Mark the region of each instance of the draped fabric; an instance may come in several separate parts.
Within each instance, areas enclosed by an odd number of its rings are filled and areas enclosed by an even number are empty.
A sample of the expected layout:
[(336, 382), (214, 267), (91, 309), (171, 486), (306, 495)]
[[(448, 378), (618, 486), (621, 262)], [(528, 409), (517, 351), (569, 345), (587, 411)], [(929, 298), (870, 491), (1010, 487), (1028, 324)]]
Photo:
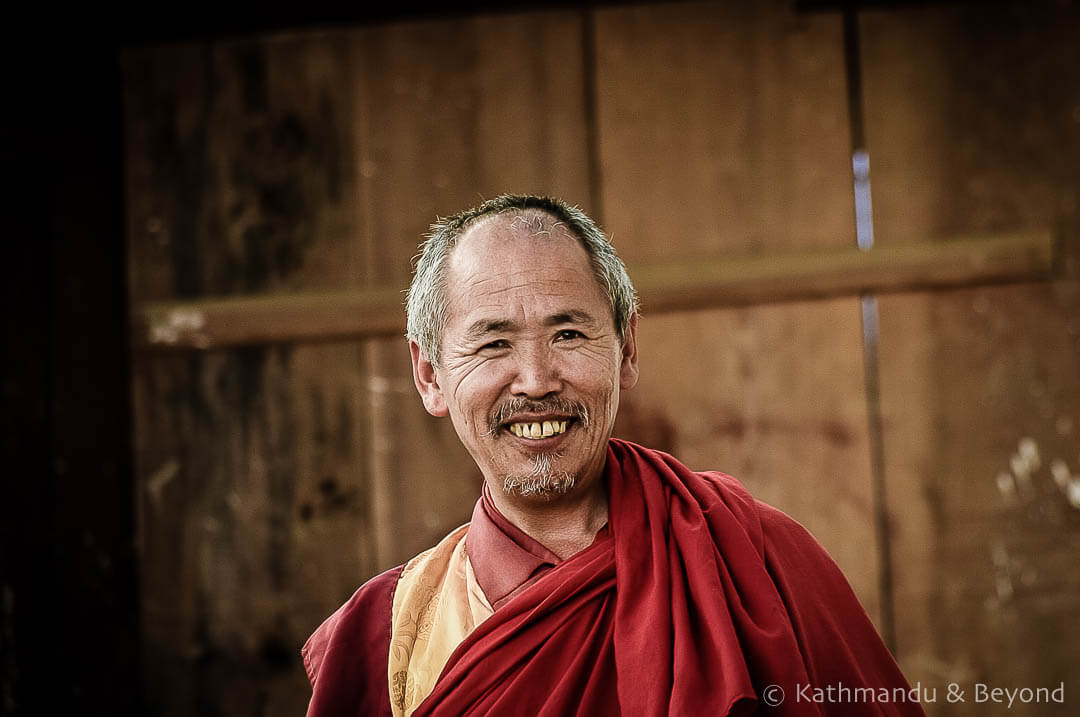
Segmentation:
[(476, 580), (465, 549), (467, 526), (463, 526), (442, 540), (438, 545), (412, 559), (403, 568), (393, 597), (392, 620), (387, 672), (393, 717), (408, 717), (431, 691), (451, 653), (474, 628), (492, 615), (493, 609)]
[[(752, 498), (734, 479), (719, 473), (694, 473), (667, 454), (611, 439), (604, 474), (609, 497), (609, 525), (590, 547), (557, 564), (509, 598), (452, 651), (433, 689), (414, 715), (716, 715), (923, 714), (918, 704), (904, 699), (908, 685), (838, 568), (819, 545), (797, 522)], [(386, 666), (393, 584), (382, 576), (364, 587), (312, 637), (305, 658), (314, 687), (309, 716), (390, 714)], [(846, 702), (824, 704), (813, 701), (813, 688), (848, 689)], [(776, 687), (786, 698), (775, 707), (762, 700), (779, 696)], [(383, 642), (362, 640), (385, 631)], [(363, 649), (383, 650), (382, 656), (362, 653)], [(353, 683), (382, 681), (365, 689)]]
[(387, 674), (390, 643), (392, 602), (403, 566), (398, 566), (371, 579), (358, 589), (350, 599), (322, 623), (305, 644), (301, 652), (306, 670), (312, 686), (312, 694), (307, 713), (308, 717), (391, 717), (391, 701)]
[[(864, 714), (922, 714), (920, 706), (895, 697), (908, 685), (837, 567), (810, 535), (789, 517), (754, 500), (734, 479), (720, 473), (694, 473), (669, 455), (614, 439), (610, 442), (605, 472), (608, 490), (610, 536), (563, 562), (513, 598), (477, 628), (452, 653), (435, 688), (414, 715), (538, 714), (749, 715), (759, 707), (759, 695), (777, 696), (776, 685), (788, 696), (779, 706), (760, 705), (769, 715)], [(807, 687), (873, 688), (875, 698), (839, 705), (820, 704), (804, 697)]]

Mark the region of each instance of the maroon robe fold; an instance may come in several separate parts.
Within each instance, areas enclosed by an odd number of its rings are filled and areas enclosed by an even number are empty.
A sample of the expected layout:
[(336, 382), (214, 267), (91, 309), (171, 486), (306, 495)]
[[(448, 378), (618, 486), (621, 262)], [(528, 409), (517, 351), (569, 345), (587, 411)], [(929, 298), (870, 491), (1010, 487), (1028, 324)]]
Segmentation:
[(303, 647), (302, 656), (312, 687), (312, 694), (307, 713), (311, 717), (363, 716), (368, 717), (388, 717), (392, 714), (389, 693), (388, 665), (393, 597), (403, 566), (398, 566), (369, 580), (343, 605), (320, 626)]
[[(414, 714), (418, 715), (521, 714), (554, 715), (741, 715), (756, 712), (772, 715), (865, 714), (923, 714), (918, 704), (895, 699), (821, 705), (800, 697), (810, 687), (897, 689), (908, 685), (839, 570), (816, 541), (797, 522), (752, 498), (735, 480), (720, 473), (694, 473), (670, 456), (615, 439), (610, 442), (605, 474), (609, 498), (609, 532), (520, 591), (480, 624), (452, 654), (432, 692)], [(346, 656), (339, 650), (323, 658), (309, 715), (358, 714), (353, 703), (324, 699), (322, 705), (340, 704), (340, 711), (314, 710), (320, 691), (332, 692), (342, 671), (324, 683), (328, 666)], [(768, 706), (758, 698), (773, 684), (787, 696), (779, 706)], [(353, 670), (352, 679), (385, 679), (385, 655), (382, 675)]]

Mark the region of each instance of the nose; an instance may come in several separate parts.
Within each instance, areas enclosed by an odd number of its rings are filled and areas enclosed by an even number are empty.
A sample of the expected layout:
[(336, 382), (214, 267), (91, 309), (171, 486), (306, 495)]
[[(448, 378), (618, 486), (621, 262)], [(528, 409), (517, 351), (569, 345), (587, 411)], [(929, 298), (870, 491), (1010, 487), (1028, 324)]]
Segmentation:
[(550, 351), (543, 348), (522, 347), (515, 353), (515, 373), (510, 388), (513, 395), (527, 398), (540, 399), (560, 392), (562, 387), (561, 373)]

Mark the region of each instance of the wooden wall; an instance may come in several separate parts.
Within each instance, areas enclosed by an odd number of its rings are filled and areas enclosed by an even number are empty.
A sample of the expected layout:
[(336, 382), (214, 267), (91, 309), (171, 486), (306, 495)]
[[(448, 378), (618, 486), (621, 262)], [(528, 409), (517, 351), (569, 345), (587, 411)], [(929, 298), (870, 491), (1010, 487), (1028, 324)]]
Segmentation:
[[(1080, 497), (1074, 492), (1080, 485), (1080, 287), (1075, 280), (883, 298), (881, 308), (883, 404), (896, 577), (898, 648), (911, 679), (931, 684), (984, 682), (1004, 686), (1066, 685), (1067, 704), (1023, 707), (1026, 714), (1072, 714), (1080, 702)], [(1056, 226), (1073, 243), (1080, 228), (1080, 57), (1080, 7), (1075, 3), (1014, 3), (973, 12), (962, 7), (930, 7), (898, 13), (868, 12), (861, 19), (867, 129), (871, 155), (877, 239), (883, 245), (913, 235), (934, 236), (995, 231), (1022, 225)], [(979, 715), (1005, 712), (968, 702), (941, 713)]]
[[(600, 217), (627, 262), (852, 246), (855, 241), (842, 17), (836, 12), (800, 13), (779, 1), (750, 4), (698, 2), (467, 16), (131, 50), (124, 57), (127, 224), (131, 302), (406, 285), (417, 242), (431, 221), (503, 190), (560, 194)], [(980, 680), (1002, 686), (1080, 684), (1078, 654), (1080, 512), (1050, 475), (1055, 459), (1080, 474), (1080, 291), (1074, 281), (891, 296), (879, 301), (889, 545), (877, 546), (859, 298), (650, 315), (641, 324), (642, 381), (625, 398), (616, 433), (675, 453), (692, 467), (724, 470), (810, 527), (841, 565), (871, 615), (881, 625), (880, 548), (891, 555), (898, 656), (911, 678), (932, 686)], [(297, 651), (308, 634), (365, 579), (410, 557), (467, 518), (481, 479), (448, 423), (426, 416), (412, 387), (405, 342), (394, 336), (133, 357), (133, 389), (145, 687), (153, 715), (281, 715), (302, 713), (309, 693)], [(1077, 231), (1080, 196), (1077, 91), (1077, 4), (1041, 2), (996, 8), (946, 7), (864, 12), (860, 16), (865, 111), (879, 243), (1046, 226)], [(1011, 458), (1035, 445), (1040, 465)]]

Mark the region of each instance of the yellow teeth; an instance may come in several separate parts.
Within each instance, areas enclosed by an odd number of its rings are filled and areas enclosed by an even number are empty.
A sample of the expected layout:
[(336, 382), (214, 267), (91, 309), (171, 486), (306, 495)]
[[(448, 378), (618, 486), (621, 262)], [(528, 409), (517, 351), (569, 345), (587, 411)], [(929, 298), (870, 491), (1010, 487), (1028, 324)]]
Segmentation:
[(545, 421), (543, 422), (521, 423), (515, 423), (510, 425), (510, 430), (517, 436), (532, 439), (538, 439), (564, 433), (567, 429), (568, 421)]

